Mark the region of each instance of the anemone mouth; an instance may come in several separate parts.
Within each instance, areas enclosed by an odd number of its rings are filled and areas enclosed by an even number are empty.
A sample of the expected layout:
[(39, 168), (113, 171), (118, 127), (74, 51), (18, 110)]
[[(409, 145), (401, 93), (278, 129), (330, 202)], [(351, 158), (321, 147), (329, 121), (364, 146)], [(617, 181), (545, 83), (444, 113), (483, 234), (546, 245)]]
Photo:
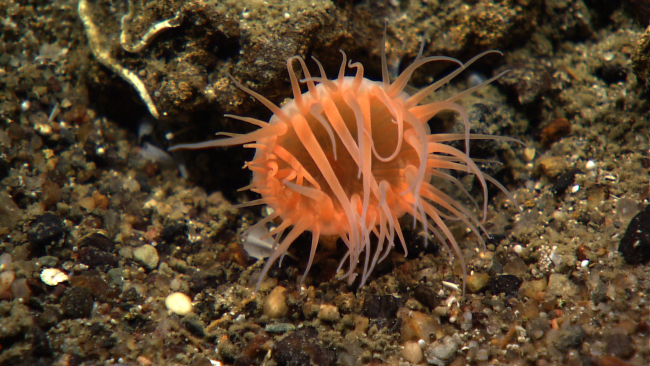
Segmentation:
[[(471, 230), (482, 245), (488, 198), (487, 182), (493, 183), (514, 201), (507, 189), (490, 176), (483, 173), (470, 156), (469, 143), (470, 139), (491, 139), (514, 142), (518, 140), (500, 136), (469, 134), (469, 115), (456, 101), (463, 96), (497, 79), (503, 73), (446, 100), (419, 104), (428, 95), (447, 83), (481, 57), (498, 51), (485, 51), (464, 64), (452, 58), (441, 56), (422, 57), (421, 53), (392, 83), (388, 78), (385, 51), (382, 47), (382, 82), (371, 81), (363, 77), (363, 65), (349, 62), (344, 52), (338, 78), (329, 81), (321, 64), (315, 59), (321, 73), (320, 77), (312, 77), (303, 59), (297, 56), (286, 60), (294, 98), (280, 108), (259, 94), (231, 79), (238, 87), (258, 100), (274, 113), (268, 122), (245, 117), (228, 116), (261, 127), (254, 132), (196, 144), (182, 144), (169, 149), (193, 149), (243, 144), (256, 150), (255, 158), (244, 166), (254, 172), (251, 184), (244, 188), (259, 193), (263, 198), (238, 206), (245, 207), (267, 203), (275, 212), (251, 227), (257, 229), (280, 217), (283, 222), (266, 235), (274, 238), (274, 249), (264, 266), (255, 291), (274, 262), (285, 254), (296, 238), (305, 231), (313, 232), (310, 256), (301, 284), (310, 268), (321, 235), (338, 235), (348, 248), (340, 263), (337, 272), (348, 262), (348, 269), (339, 279), (347, 278), (350, 285), (357, 276), (356, 268), (362, 266), (360, 286), (366, 282), (375, 265), (384, 260), (398, 239), (407, 255), (408, 250), (398, 219), (408, 213), (413, 217), (413, 225), (420, 224), (424, 230), (425, 246), (430, 232), (458, 255), (463, 271), (463, 294), (465, 290), (466, 264), (458, 243), (445, 221), (459, 221)], [(412, 95), (405, 94), (404, 88), (415, 70), (426, 63), (440, 61), (451, 62), (460, 65), (455, 71)], [(427, 121), (438, 113), (447, 110), (457, 112), (466, 128), (463, 134), (431, 134)], [(456, 171), (476, 176), (483, 190), (482, 211), (472, 196), (449, 171)], [(481, 219), (472, 211), (432, 183), (432, 178), (448, 180), (482, 212)], [(293, 67), (294, 60), (299, 62), (305, 78), (299, 81)], [(465, 152), (446, 144), (451, 141), (465, 141)], [(356, 69), (355, 76), (345, 76), (346, 66)], [(306, 84), (308, 91), (301, 93), (300, 82)]]

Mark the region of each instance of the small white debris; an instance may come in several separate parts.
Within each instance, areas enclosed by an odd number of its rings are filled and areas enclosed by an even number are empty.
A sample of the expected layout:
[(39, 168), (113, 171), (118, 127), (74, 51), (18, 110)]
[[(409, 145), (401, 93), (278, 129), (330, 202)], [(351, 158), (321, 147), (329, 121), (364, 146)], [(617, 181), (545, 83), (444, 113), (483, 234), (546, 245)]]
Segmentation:
[(55, 268), (45, 268), (41, 273), (40, 277), (42, 281), (46, 284), (50, 286), (55, 286), (62, 282), (67, 281), (69, 279), (68, 275), (59, 269)]
[(28, 100), (26, 100), (22, 102), (20, 108), (22, 112), (26, 112), (30, 109), (31, 105), (30, 101)]
[(579, 191), (580, 187), (579, 185), (574, 185), (572, 188), (572, 193), (577, 193)]
[(470, 88), (481, 84), (486, 81), (486, 80), (485, 76), (480, 73), (476, 72), (471, 72), (467, 77), (467, 84)]
[(588, 267), (589, 263), (589, 260), (587, 259), (583, 260), (581, 263), (581, 267), (585, 268)]
[(140, 150), (140, 155), (145, 159), (157, 163), (170, 165), (174, 165), (174, 160), (172, 156), (164, 150), (163, 150), (152, 144), (145, 142)]
[(284, 13), (284, 18), (285, 20), (289, 20), (291, 16), (291, 14), (287, 12)]
[(142, 120), (138, 127), (138, 141), (142, 141), (143, 136), (144, 137), (152, 134), (154, 129), (154, 125), (150, 120), (144, 119), (146, 120)]
[(418, 344), (421, 348), (423, 351), (427, 345), (427, 343), (423, 340), (425, 339), (419, 339)]
[(442, 281), (442, 283), (443, 285), (456, 291), (460, 290), (459, 289), (459, 286), (457, 284), (445, 281)]
[(520, 245), (518, 244), (516, 245), (515, 245), (513, 249), (515, 253), (520, 254), (522, 253), (523, 249), (524, 248)]
[(608, 174), (604, 176), (604, 179), (608, 181), (615, 182), (617, 181), (617, 177), (615, 175), (611, 174)]
[(596, 164), (592, 160), (588, 160), (585, 166), (585, 168), (588, 170), (592, 170), (596, 168)]
[(189, 296), (183, 293), (179, 292), (175, 292), (167, 296), (165, 300), (165, 305), (168, 310), (178, 315), (184, 316), (192, 312), (193, 309), (192, 302)]

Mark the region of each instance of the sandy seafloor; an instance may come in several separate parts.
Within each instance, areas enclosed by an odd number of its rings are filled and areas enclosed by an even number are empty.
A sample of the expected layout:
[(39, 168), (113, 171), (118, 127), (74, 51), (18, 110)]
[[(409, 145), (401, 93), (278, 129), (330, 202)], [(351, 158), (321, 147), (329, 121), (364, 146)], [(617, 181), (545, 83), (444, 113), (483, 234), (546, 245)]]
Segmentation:
[[(650, 132), (647, 71), (650, 64), (650, 4), (646, 1), (571, 0), (217, 1), (19, 1), (0, 2), (0, 259), (0, 365), (512, 365), (650, 365), (650, 241), (650, 185)], [(487, 49), (501, 49), (503, 56), (489, 55), (429, 98), (444, 99), (507, 68), (512, 72), (459, 102), (471, 113), (472, 131), (519, 138), (529, 146), (489, 141), (472, 144), (473, 158), (499, 161), (480, 164), (507, 187), (517, 202), (491, 188), (486, 228), (493, 234), (484, 250), (460, 224), (448, 223), (463, 249), (470, 273), (467, 296), (462, 296), (462, 273), (458, 259), (432, 238), (427, 249), (408, 215), (402, 222), (410, 255), (406, 259), (399, 246), (377, 267), (364, 287), (336, 280), (336, 267), (346, 251), (340, 240), (324, 239), (302, 289), (297, 283), (308, 262), (310, 234), (299, 237), (281, 267), (274, 266), (255, 297), (253, 291), (264, 263), (243, 250), (242, 231), (269, 213), (261, 207), (234, 209), (232, 205), (257, 198), (253, 193), (236, 191), (250, 180), (250, 171), (239, 169), (252, 152), (240, 147), (168, 154), (163, 151), (175, 143), (208, 139), (217, 131), (248, 132), (241, 123), (221, 117), (226, 113), (269, 119), (270, 111), (235, 87), (228, 73), (277, 104), (291, 96), (285, 60), (294, 55), (305, 56), (313, 73), (318, 71), (310, 56), (318, 57), (331, 77), (337, 73), (342, 51), (365, 66), (366, 77), (380, 79), (380, 48), (384, 24), (387, 29), (386, 49), (392, 77), (411, 63), (424, 36), (424, 55), (447, 55), (464, 61)], [(412, 91), (451, 71), (448, 64), (435, 63), (416, 71), (408, 89)], [(186, 294), (194, 306), (183, 316), (168, 310), (164, 300), (173, 292)], [(445, 114), (429, 122), (435, 132), (451, 130), (454, 116)], [(461, 181), (482, 203), (480, 185), (468, 176)], [(629, 251), (625, 260), (618, 249), (631, 221)], [(453, 185), (438, 182), (444, 190), (454, 191)]]

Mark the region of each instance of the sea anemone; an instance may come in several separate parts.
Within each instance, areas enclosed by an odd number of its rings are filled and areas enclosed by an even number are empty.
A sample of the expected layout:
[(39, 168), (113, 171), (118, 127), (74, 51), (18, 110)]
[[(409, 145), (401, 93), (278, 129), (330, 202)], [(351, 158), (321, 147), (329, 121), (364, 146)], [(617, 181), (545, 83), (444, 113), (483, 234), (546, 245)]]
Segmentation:
[[(336, 272), (348, 261), (350, 265), (340, 279), (347, 278), (350, 285), (357, 276), (356, 270), (364, 255), (360, 286), (366, 282), (375, 265), (384, 260), (398, 239), (407, 254), (408, 249), (399, 221), (400, 217), (409, 214), (423, 226), (425, 244), (430, 231), (442, 242), (450, 245), (459, 257), (463, 270), (463, 284), (466, 277), (466, 264), (457, 242), (445, 221), (459, 221), (471, 229), (481, 243), (488, 201), (487, 181), (494, 184), (512, 199), (507, 189), (494, 179), (481, 171), (469, 154), (469, 139), (517, 140), (500, 136), (470, 134), (468, 113), (456, 100), (499, 78), (503, 73), (461, 92), (446, 100), (419, 104), (427, 97), (484, 55), (499, 51), (488, 51), (480, 54), (464, 64), (453, 58), (442, 56), (422, 57), (422, 48), (414, 61), (394, 81), (390, 81), (383, 41), (381, 51), (382, 81), (374, 81), (364, 78), (364, 66), (357, 62), (348, 64), (345, 52), (336, 80), (329, 80), (322, 65), (313, 57), (320, 71), (320, 77), (311, 76), (304, 60), (297, 56), (287, 59), (287, 66), (294, 97), (280, 107), (230, 77), (235, 85), (265, 105), (273, 114), (269, 122), (247, 117), (225, 115), (261, 128), (247, 134), (217, 133), (229, 138), (174, 146), (169, 150), (210, 148), (237, 145), (257, 149), (254, 158), (243, 166), (254, 172), (251, 184), (243, 188), (260, 194), (261, 198), (238, 206), (243, 207), (267, 204), (274, 212), (250, 228), (259, 228), (279, 218), (282, 222), (267, 234), (275, 240), (274, 249), (264, 267), (255, 291), (272, 265), (304, 231), (312, 231), (310, 257), (301, 284), (310, 268), (321, 236), (334, 235), (339, 236), (348, 248)], [(474, 199), (450, 170), (474, 175), (483, 189), (482, 219), (458, 201), (434, 185), (433, 180), (441, 178), (449, 181), (478, 207)], [(407, 94), (404, 90), (414, 71), (424, 64), (439, 61), (455, 63), (459, 67), (446, 76), (412, 95)], [(456, 112), (464, 122), (465, 134), (447, 133), (431, 133), (428, 121), (444, 109)], [(300, 63), (304, 77), (300, 82), (306, 84), (308, 90), (303, 94), (293, 65), (296, 60)], [(452, 141), (464, 141), (465, 152), (446, 144)], [(355, 76), (345, 76), (346, 66), (357, 70)]]

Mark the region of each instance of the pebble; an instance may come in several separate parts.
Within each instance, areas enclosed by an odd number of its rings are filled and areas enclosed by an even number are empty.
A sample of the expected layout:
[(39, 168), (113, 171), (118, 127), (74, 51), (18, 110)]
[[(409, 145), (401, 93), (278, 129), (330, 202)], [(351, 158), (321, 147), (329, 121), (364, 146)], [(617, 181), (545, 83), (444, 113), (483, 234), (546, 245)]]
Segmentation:
[(15, 279), (15, 272), (13, 271), (5, 271), (0, 274), (0, 294), (9, 289), (13, 283)]
[(567, 327), (560, 330), (556, 340), (553, 343), (556, 348), (561, 351), (565, 351), (570, 348), (576, 348), (580, 346), (583, 342), (586, 336), (586, 333), (580, 325), (571, 325)]
[(61, 308), (66, 317), (75, 319), (78, 318), (86, 318), (90, 317), (93, 307), (93, 298), (90, 291), (81, 287), (71, 287), (66, 290), (61, 300)]
[(286, 303), (286, 288), (277, 285), (265, 299), (263, 305), (263, 314), (271, 319), (276, 319), (282, 317), (286, 315), (288, 311), (288, 307)]
[(575, 286), (569, 279), (566, 275), (560, 274), (555, 273), (550, 276), (547, 289), (547, 294), (558, 297), (565, 296), (569, 297), (575, 295), (577, 290)]
[(566, 170), (566, 157), (555, 157), (551, 156), (549, 157), (545, 157), (540, 160), (539, 165), (543, 173), (548, 177), (552, 179), (556, 178)]
[(113, 251), (115, 245), (113, 241), (105, 236), (99, 233), (92, 233), (82, 238), (78, 241), (77, 246), (81, 248), (86, 247), (91, 247), (107, 252)]
[(605, 337), (604, 340), (607, 345), (607, 352), (613, 356), (621, 358), (626, 359), (632, 356), (635, 352), (635, 347), (629, 336), (622, 334), (612, 334)]
[(534, 160), (536, 153), (536, 149), (534, 148), (525, 148), (524, 151), (524, 160), (527, 162), (531, 162)]
[(471, 275), (467, 277), (467, 288), (471, 293), (476, 293), (482, 290), (487, 286), (490, 276), (486, 273), (476, 273), (478, 274)]
[(159, 258), (156, 248), (152, 246), (147, 244), (137, 248), (133, 250), (133, 258), (138, 262), (145, 266), (147, 269), (152, 270), (156, 268), (158, 264)]
[(435, 365), (444, 365), (450, 361), (454, 358), (459, 347), (459, 343), (458, 340), (450, 336), (446, 336), (441, 339), (436, 341), (428, 346), (424, 353), (426, 358), (429, 363)]
[(403, 344), (403, 348), (401, 352), (401, 356), (410, 363), (417, 364), (421, 362), (423, 358), (423, 353), (421, 348), (417, 341), (408, 341)]
[(629, 264), (638, 264), (648, 262), (650, 259), (650, 205), (648, 205), (631, 220), (619, 244), (618, 250)]
[(78, 258), (80, 262), (85, 264), (91, 267), (98, 267), (107, 266), (112, 268), (117, 266), (119, 261), (117, 257), (112, 254), (104, 252), (95, 248), (91, 247), (87, 247), (79, 250), (78, 253)]
[(533, 299), (537, 293), (545, 291), (547, 287), (547, 283), (545, 279), (540, 279), (542, 280), (537, 280), (525, 281), (521, 287), (520, 293), (524, 296), (530, 298), (528, 299)]
[[(553, 193), (557, 196), (561, 195), (570, 187), (574, 187), (575, 177), (576, 174), (582, 174), (583, 172), (578, 169), (572, 169), (565, 172), (558, 176), (552, 188), (551, 189)], [(572, 193), (576, 193), (577, 190), (574, 191), (575, 188), (572, 188)]]
[(31, 295), (31, 290), (27, 283), (27, 278), (21, 278), (14, 281), (11, 287), (11, 293), (15, 299), (21, 299), (22, 301), (26, 301), (30, 299)]
[(28, 238), (31, 244), (36, 247), (42, 248), (58, 241), (64, 234), (64, 228), (62, 220), (56, 215), (50, 212), (46, 212), (34, 221), (28, 232)]
[(325, 346), (318, 338), (318, 333), (314, 328), (306, 327), (296, 331), (296, 332), (275, 343), (273, 355), (274, 361), (280, 365), (336, 365), (337, 352), (332, 349)]
[(318, 318), (325, 321), (334, 322), (340, 319), (340, 316), (339, 311), (337, 306), (329, 304), (325, 304), (321, 305), (320, 310), (318, 314)]
[(411, 340), (424, 339), (428, 340), (431, 334), (433, 334), (440, 328), (439, 319), (425, 313), (414, 311), (404, 307), (399, 310), (397, 314), (402, 321), (400, 331), (402, 340)]
[(363, 315), (369, 318), (395, 318), (397, 311), (401, 304), (402, 300), (390, 295), (386, 295), (384, 296), (372, 296), (366, 297), (362, 310)]
[(523, 280), (516, 276), (512, 275), (498, 275), (491, 278), (488, 283), (488, 290), (493, 294), (505, 293), (507, 297), (517, 297), (518, 290), (521, 285)]
[(191, 298), (187, 295), (183, 293), (179, 292), (174, 292), (167, 296), (165, 300), (165, 305), (167, 309), (176, 314), (182, 316), (186, 315), (192, 312), (193, 308), (192, 302)]

